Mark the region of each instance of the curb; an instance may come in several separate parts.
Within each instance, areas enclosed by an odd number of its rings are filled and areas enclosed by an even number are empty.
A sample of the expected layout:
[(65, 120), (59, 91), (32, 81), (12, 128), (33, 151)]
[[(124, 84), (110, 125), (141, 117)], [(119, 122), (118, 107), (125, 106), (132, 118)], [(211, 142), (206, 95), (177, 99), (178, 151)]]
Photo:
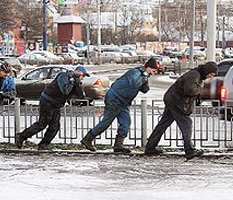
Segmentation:
[[(158, 156), (148, 156), (143, 153), (145, 152), (132, 151), (132, 152), (128, 154), (120, 153), (115, 153), (111, 150), (99, 150), (95, 152), (91, 152), (87, 150), (57, 150), (59, 149), (51, 150), (45, 150), (27, 149), (0, 149), (0, 154), (20, 154), (39, 155), (43, 154), (62, 155), (87, 155), (91, 156), (98, 155), (122, 155), (132, 157), (151, 157), (149, 158), (158, 157), (184, 157), (184, 152), (166, 152), (162, 155)], [(233, 153), (229, 152), (223, 152), (219, 153), (213, 152), (207, 152), (200, 156), (202, 158), (219, 158), (224, 157), (233, 158)]]

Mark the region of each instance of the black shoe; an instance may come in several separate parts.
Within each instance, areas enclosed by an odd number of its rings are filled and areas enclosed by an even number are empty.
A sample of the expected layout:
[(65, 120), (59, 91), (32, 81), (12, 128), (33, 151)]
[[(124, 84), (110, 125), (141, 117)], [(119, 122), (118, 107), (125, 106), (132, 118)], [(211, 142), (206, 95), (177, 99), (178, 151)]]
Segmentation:
[(165, 152), (161, 149), (156, 149), (156, 148), (152, 150), (145, 150), (145, 155), (150, 156), (157, 156), (162, 154)]
[(127, 153), (125, 154), (131, 153), (131, 150), (127, 148), (114, 148), (114, 153)]
[(52, 150), (52, 148), (47, 144), (39, 144), (38, 146), (38, 150)]
[(16, 146), (18, 149), (22, 149), (23, 142), (26, 140), (19, 134), (21, 133), (16, 133)]
[(189, 160), (195, 157), (197, 157), (201, 156), (204, 152), (203, 150), (194, 150), (190, 153), (185, 155), (186, 159)]

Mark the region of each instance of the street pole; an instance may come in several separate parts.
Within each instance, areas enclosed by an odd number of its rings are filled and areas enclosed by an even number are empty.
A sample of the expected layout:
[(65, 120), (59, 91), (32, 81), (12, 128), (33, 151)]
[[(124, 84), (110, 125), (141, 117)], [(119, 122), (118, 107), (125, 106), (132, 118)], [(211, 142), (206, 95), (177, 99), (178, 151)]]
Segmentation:
[(101, 52), (101, 29), (100, 25), (101, 27), (101, 23), (100, 8), (101, 8), (100, 4), (100, 0), (97, 0), (97, 38), (98, 54), (97, 56), (98, 60), (98, 61), (99, 66), (101, 62), (100, 58)]
[(87, 63), (90, 64), (90, 11), (88, 7), (87, 16)]
[(161, 4), (160, 0), (159, 1), (159, 14), (158, 12), (159, 16), (159, 21), (158, 19), (159, 27), (159, 43), (161, 43)]
[(226, 42), (225, 33), (225, 16), (223, 16), (222, 29), (222, 48), (223, 50), (226, 46)]
[(210, 61), (215, 61), (216, 42), (216, 15), (217, 1), (215, 0), (208, 0), (207, 3), (207, 60)]
[(189, 47), (190, 45), (189, 52), (189, 60), (192, 66), (194, 63), (194, 40), (195, 24), (195, 7), (196, 5), (195, 0), (192, 0), (191, 9), (191, 21), (190, 25), (191, 23), (190, 36), (190, 42)]
[(47, 48), (47, 31), (46, 16), (46, 0), (43, 0), (43, 50), (45, 50), (46, 52)]

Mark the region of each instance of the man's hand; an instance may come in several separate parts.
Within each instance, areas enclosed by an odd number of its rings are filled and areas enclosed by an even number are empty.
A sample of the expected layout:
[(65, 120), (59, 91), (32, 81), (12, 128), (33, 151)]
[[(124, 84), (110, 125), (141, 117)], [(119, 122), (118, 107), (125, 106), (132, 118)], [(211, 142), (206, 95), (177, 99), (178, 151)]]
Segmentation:
[(0, 91), (0, 97), (4, 97), (4, 95), (3, 91)]
[(143, 76), (142, 79), (142, 85), (148, 82), (148, 77), (147, 76)]
[(77, 83), (79, 85), (81, 83), (80, 80), (79, 75), (75, 74), (74, 74), (73, 78), (76, 85)]

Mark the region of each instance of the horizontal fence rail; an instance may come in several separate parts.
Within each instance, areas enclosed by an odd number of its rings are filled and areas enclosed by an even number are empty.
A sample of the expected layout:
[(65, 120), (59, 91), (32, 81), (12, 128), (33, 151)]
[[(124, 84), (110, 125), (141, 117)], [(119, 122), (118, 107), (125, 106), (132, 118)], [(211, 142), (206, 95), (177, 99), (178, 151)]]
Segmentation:
[[(232, 107), (233, 103), (231, 102), (225, 104), (225, 106), (221, 106), (219, 102), (209, 102), (200, 106), (195, 106), (194, 111), (191, 117), (193, 121), (193, 131), (192, 138), (195, 146), (208, 149), (213, 149), (224, 150), (233, 148), (233, 140)], [(95, 126), (103, 118), (104, 106), (102, 103), (94, 103), (94, 106), (86, 106), (80, 107), (68, 105), (61, 109), (61, 126), (59, 132), (53, 141), (53, 143), (60, 143), (71, 144), (69, 143), (79, 144), (81, 140), (89, 130)], [(164, 105), (162, 101), (158, 101), (154, 100), (150, 102), (145, 100), (140, 101), (134, 101), (132, 106), (130, 107), (131, 123), (128, 136), (125, 141), (125, 144), (134, 147), (139, 146), (137, 147), (145, 146), (148, 138), (157, 124), (161, 117), (164, 109)], [(4, 105), (0, 107), (0, 142), (13, 143), (15, 142), (15, 133), (20, 132), (31, 125), (39, 119), (39, 105), (19, 105), (19, 100), (15, 100), (15, 105)], [(181, 133), (175, 121), (166, 131), (161, 140), (159, 145), (165, 148), (183, 148), (183, 143)], [(115, 120), (109, 128), (102, 134), (96, 138), (95, 143), (98, 144), (112, 146), (117, 132), (117, 120)], [(45, 130), (30, 138), (29, 140), (36, 143), (42, 138)]]

